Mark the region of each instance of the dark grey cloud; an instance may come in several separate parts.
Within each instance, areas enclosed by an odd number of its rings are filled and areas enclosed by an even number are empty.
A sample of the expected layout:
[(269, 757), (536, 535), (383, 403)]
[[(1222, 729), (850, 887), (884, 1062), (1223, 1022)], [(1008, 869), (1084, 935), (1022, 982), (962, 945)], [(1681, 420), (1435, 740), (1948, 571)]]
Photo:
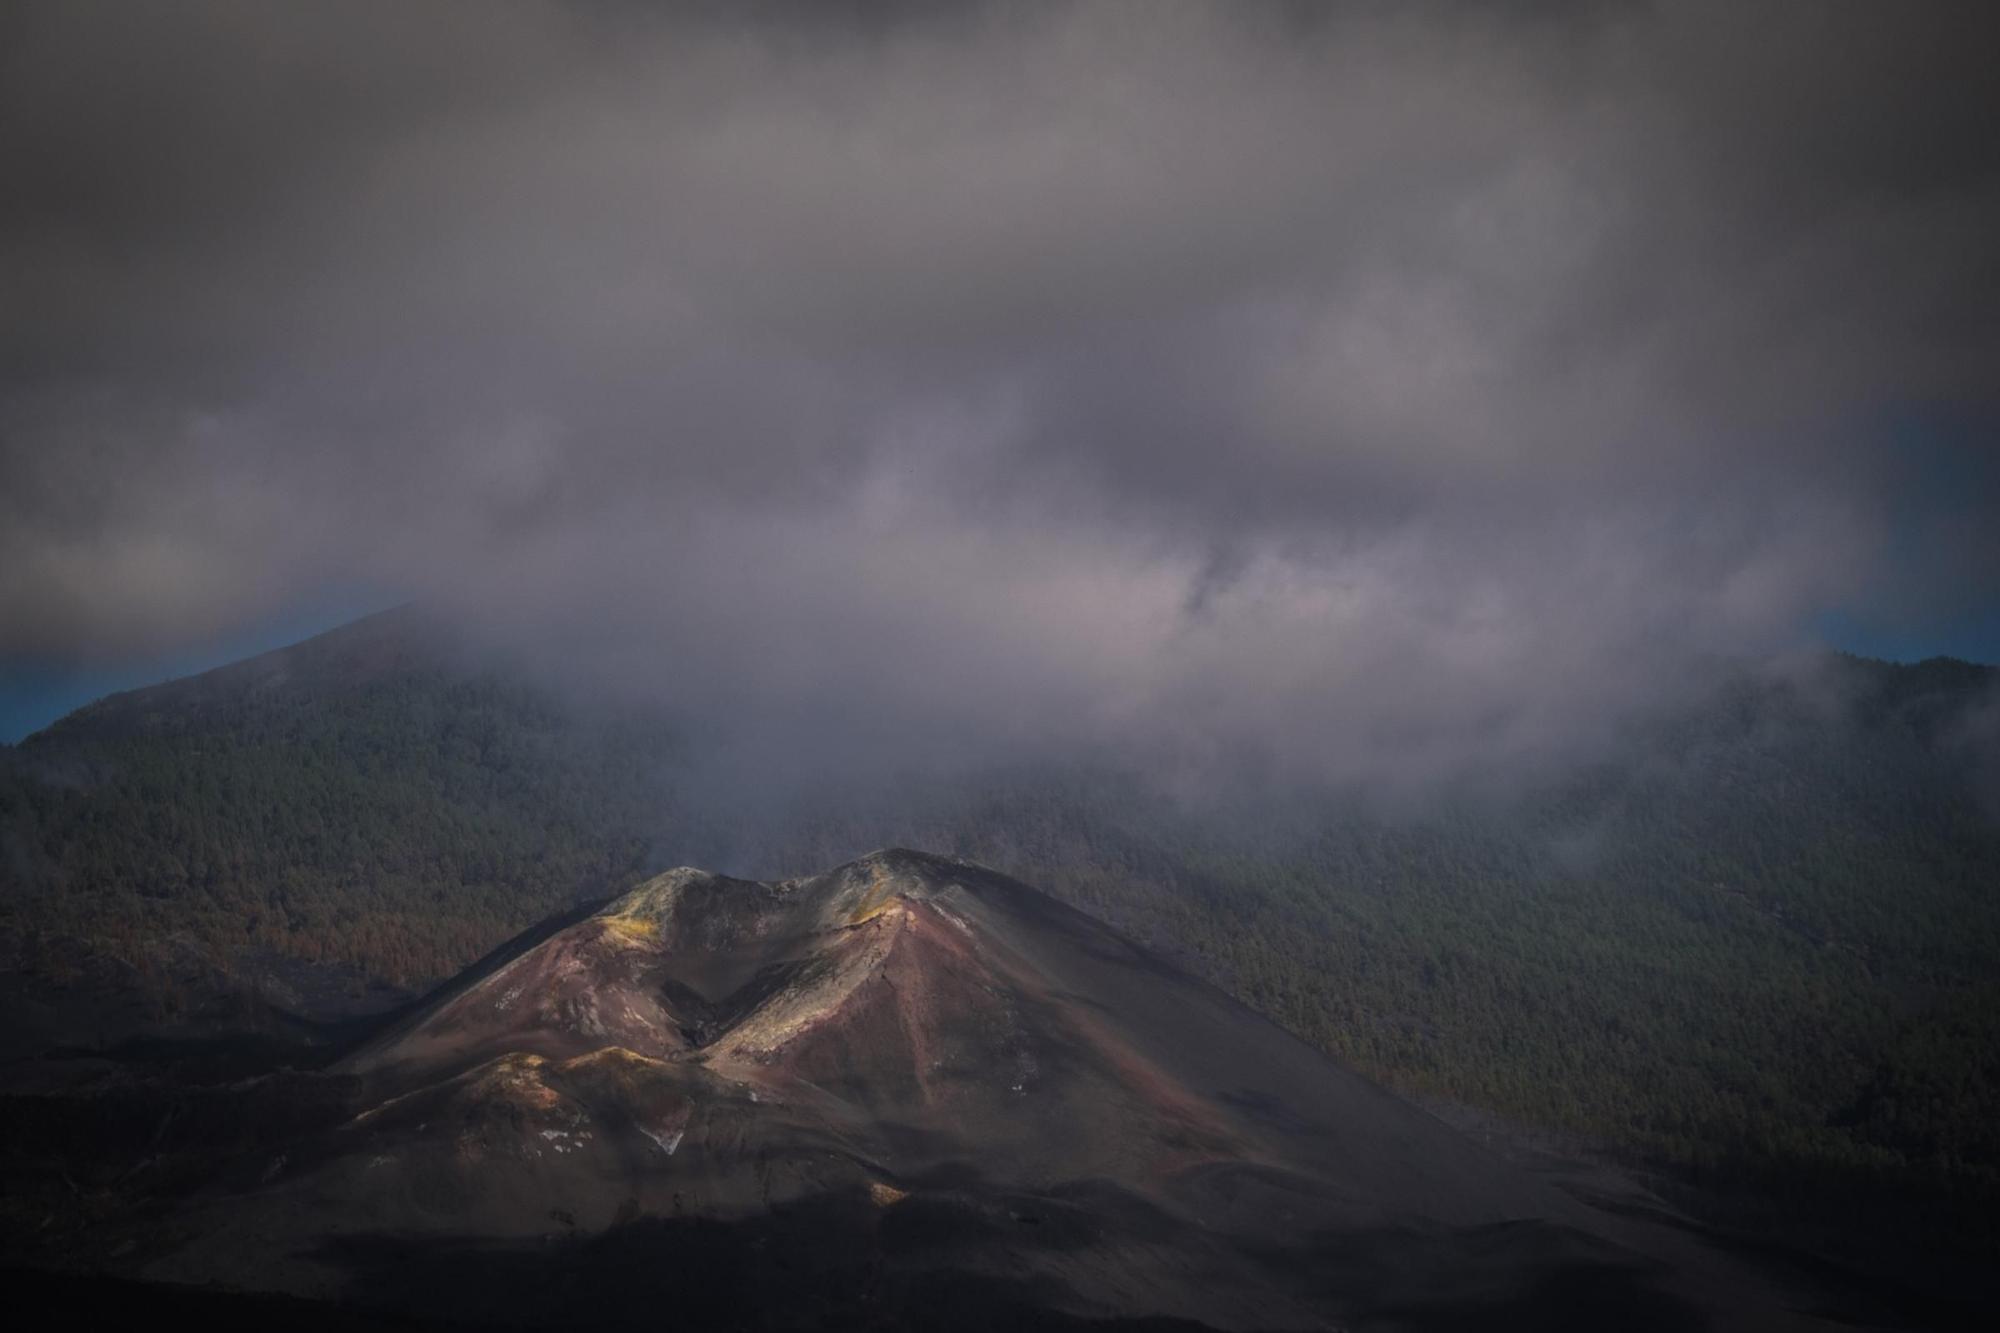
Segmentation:
[(1192, 774), (1240, 756), (1302, 772), (1407, 780), (1564, 754), (1671, 694), (1697, 658), (1792, 650), (1817, 609), (1895, 595), (1896, 551), (1932, 551), (1917, 577), (1967, 586), (1991, 550), (1993, 498), (1943, 505), (1885, 423), (1932, 413), (1992, 421), (2000, 170), (1984, 61), (1997, 32), (1984, 7), (1572, 5), (1519, 14), (1449, 6), (652, 7), (531, 5), (147, 6), (14, 6), (0, 44), (0, 357), (0, 651), (79, 659), (176, 644), (337, 583), (395, 587), (532, 646), (593, 687), (661, 696), (734, 732), (995, 756), (1088, 742)]

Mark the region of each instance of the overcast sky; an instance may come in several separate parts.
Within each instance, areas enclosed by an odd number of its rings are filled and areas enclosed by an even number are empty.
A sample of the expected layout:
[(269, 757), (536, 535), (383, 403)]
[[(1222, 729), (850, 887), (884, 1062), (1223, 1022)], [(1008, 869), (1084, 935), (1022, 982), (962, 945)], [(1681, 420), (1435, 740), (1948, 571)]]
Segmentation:
[(659, 698), (726, 731), (997, 757), (1085, 744), (1195, 773), (1238, 755), (1305, 772), (1399, 781), (1568, 753), (1672, 696), (1698, 660), (1792, 654), (1824, 638), (1973, 652), (1999, 641), (2000, 159), (1991, 4), (801, 6), (82, 4), (0, 6), (0, 681), (81, 688), (369, 600), (423, 599), (595, 689)]

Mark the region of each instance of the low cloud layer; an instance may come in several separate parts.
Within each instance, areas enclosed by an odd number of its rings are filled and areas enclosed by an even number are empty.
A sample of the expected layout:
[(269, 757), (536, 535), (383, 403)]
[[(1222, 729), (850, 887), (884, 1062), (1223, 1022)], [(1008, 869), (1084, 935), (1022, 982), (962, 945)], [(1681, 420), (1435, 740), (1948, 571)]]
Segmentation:
[(1077, 746), (1117, 749), (1173, 774), (1241, 761), (1306, 774), (1404, 783), (1570, 754), (1679, 690), (1697, 661), (1794, 650), (1817, 612), (1964, 594), (2000, 565), (2000, 502), (1948, 481), (1981, 476), (2000, 348), (2000, 151), (1986, 66), (1998, 32), (1982, 6), (1346, 6), (629, 7), (618, 5), (140, 6), (14, 6), (0, 31), (0, 358), (0, 653), (74, 662), (176, 648), (340, 586), (417, 596), (531, 651), (590, 689), (657, 699), (756, 745), (1006, 758)]

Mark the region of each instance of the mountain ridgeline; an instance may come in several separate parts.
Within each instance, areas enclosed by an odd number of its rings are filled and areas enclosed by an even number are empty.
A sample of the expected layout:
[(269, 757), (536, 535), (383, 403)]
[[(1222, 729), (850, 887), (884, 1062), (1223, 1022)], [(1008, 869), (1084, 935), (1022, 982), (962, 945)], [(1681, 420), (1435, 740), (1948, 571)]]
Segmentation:
[(2000, 734), (1994, 670), (1944, 659), (1910, 666), (1831, 657), (1808, 675), (1724, 674), (1702, 703), (1631, 733), (1618, 757), (1515, 795), (1390, 816), (1337, 796), (1180, 804), (1133, 775), (1069, 767), (991, 773), (730, 810), (702, 800), (669, 724), (576, 708), (527, 683), (465, 665), (405, 610), (205, 676), (107, 699), (0, 753), (1, 981), (17, 1054), (52, 1046), (111, 1046), (138, 1033), (308, 1025), (403, 1004), (552, 914), (617, 895), (669, 864), (718, 864), (744, 875), (797, 876), (870, 846), (913, 845), (1017, 875), (1126, 932), (1319, 1047), (1401, 1090), (1609, 1145), (1707, 1184), (1868, 1208), (1886, 1195), (1921, 1197), (1944, 1218), (1989, 1219), (2000, 1192)]

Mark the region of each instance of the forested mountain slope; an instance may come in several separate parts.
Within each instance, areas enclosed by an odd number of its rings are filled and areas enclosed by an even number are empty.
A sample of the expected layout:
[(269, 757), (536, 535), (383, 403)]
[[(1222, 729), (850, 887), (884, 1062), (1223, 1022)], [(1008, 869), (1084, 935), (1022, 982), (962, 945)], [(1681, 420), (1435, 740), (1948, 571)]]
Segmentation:
[(1390, 815), (1332, 796), (1174, 801), (1139, 778), (1076, 768), (1014, 771), (734, 810), (695, 800), (667, 724), (579, 710), (517, 681), (467, 668), (401, 612), (215, 674), (104, 700), (5, 752), (0, 797), (9, 996), (83, 996), (110, 978), (166, 1016), (200, 1010), (236, 979), (311, 1017), (378, 985), (377, 1005), (440, 980), (551, 911), (612, 893), (666, 864), (715, 864), (742, 875), (793, 875), (887, 843), (920, 846), (1029, 878), (1179, 959), (1308, 1039), (1394, 1085), (1605, 1141), (1684, 1167), (1930, 1191), (1971, 1209), (2000, 1188), (2000, 819), (1994, 670), (1943, 660), (1909, 666), (1831, 659), (1809, 678), (1738, 673), (1697, 707), (1630, 737), (1619, 760), (1518, 794)]

